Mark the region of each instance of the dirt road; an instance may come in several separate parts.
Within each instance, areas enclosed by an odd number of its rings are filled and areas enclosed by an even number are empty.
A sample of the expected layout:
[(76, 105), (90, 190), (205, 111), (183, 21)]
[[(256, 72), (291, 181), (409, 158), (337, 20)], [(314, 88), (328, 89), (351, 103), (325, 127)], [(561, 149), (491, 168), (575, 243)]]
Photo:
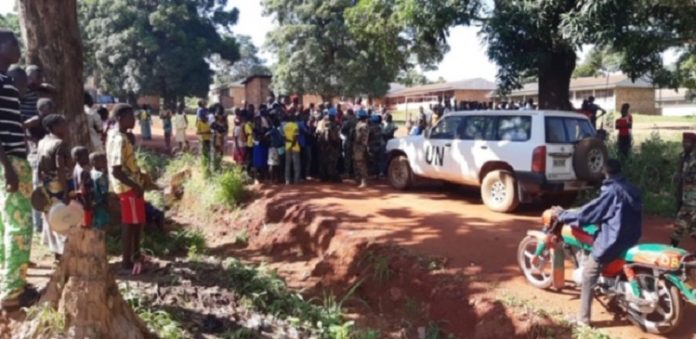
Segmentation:
[[(283, 202), (282, 209), (291, 209), (293, 205), (305, 207), (304, 214), (312, 214), (313, 218), (329, 219), (338, 224), (334, 237), (356, 238), (369, 238), (378, 242), (393, 243), (418, 253), (447, 257), (447, 274), (463, 273), (469, 278), (465, 286), (470, 300), (484, 297), (500, 299), (513, 299), (548, 312), (558, 312), (568, 315), (574, 314), (579, 307), (577, 290), (570, 288), (561, 293), (535, 289), (528, 285), (522, 277), (516, 264), (516, 251), (518, 243), (529, 229), (538, 229), (540, 207), (527, 206), (516, 215), (497, 214), (489, 211), (479, 201), (476, 192), (464, 190), (449, 190), (437, 185), (419, 188), (412, 192), (397, 192), (383, 184), (374, 186), (366, 190), (359, 190), (348, 184), (338, 185), (323, 185), (316, 182), (295, 186), (266, 189), (266, 194), (275, 196), (274, 200)], [(614, 337), (627, 338), (652, 338), (626, 323), (616, 322), (599, 305), (595, 305), (593, 316), (597, 326)], [(301, 286), (314, 263), (276, 258), (264, 258), (272, 261), (282, 274)], [(644, 231), (644, 241), (664, 242), (670, 234), (669, 220), (649, 217), (646, 221)], [(676, 338), (694, 338), (696, 331), (696, 308), (688, 307), (682, 328), (669, 337)]]
[[(336, 229), (323, 237), (340, 238), (340, 242), (363, 239), (384, 243), (392, 243), (417, 253), (447, 258), (446, 275), (465, 274), (468, 279), (461, 287), (467, 291), (469, 300), (488, 298), (499, 300), (512, 300), (551, 313), (573, 314), (579, 309), (578, 291), (570, 287), (561, 293), (536, 289), (528, 285), (520, 273), (516, 263), (516, 252), (518, 243), (530, 229), (538, 229), (541, 207), (525, 206), (517, 214), (500, 214), (491, 212), (482, 205), (475, 190), (445, 188), (436, 184), (420, 187), (410, 192), (398, 192), (383, 184), (377, 184), (365, 190), (359, 190), (350, 184), (328, 185), (312, 182), (296, 186), (256, 187), (264, 199), (271, 199), (276, 206), (268, 214), (281, 214), (273, 220), (263, 222), (308, 223), (321, 219)], [(311, 283), (310, 272), (315, 272), (318, 259), (299, 260), (285, 255), (261, 256), (258, 251), (249, 250), (236, 253), (261, 261), (268, 262), (297, 287), (305, 287)], [(595, 303), (593, 314), (595, 325), (613, 337), (626, 338), (654, 338), (627, 323), (613, 321), (612, 316)], [(671, 231), (671, 221), (663, 218), (646, 217), (643, 242), (666, 242)], [(686, 315), (679, 331), (668, 337), (672, 338), (696, 338), (696, 307), (687, 306)], [(161, 140), (156, 139), (144, 145), (161, 147)], [(696, 245), (690, 242), (691, 250), (696, 250)], [(268, 242), (277, 242), (276, 238)]]

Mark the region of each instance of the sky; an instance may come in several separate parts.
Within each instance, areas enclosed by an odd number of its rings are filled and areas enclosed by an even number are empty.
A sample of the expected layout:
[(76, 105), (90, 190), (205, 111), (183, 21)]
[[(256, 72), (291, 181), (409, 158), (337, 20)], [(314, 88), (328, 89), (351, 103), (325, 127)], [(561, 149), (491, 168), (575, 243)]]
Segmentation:
[[(454, 81), (478, 77), (484, 78), (493, 81), (498, 67), (486, 57), (484, 46), (477, 35), (478, 28), (472, 27), (458, 27), (451, 30), (450, 38), (451, 44), (451, 50), (446, 55), (437, 70), (425, 73), (428, 78), (435, 80), (441, 76), (448, 81)], [(263, 47), (266, 35), (275, 26), (272, 18), (263, 16), (263, 10), (260, 1), (248, 0), (230, 0), (229, 5), (239, 8), (240, 18), (237, 24), (231, 30), (237, 34), (249, 35), (257, 46)], [(14, 11), (14, 1), (6, 0), (0, 0), (0, 15)], [(270, 62), (274, 61), (272, 55), (262, 49), (262, 57)]]
[[(427, 77), (433, 80), (437, 79), (441, 76), (448, 81), (455, 81), (472, 78), (479, 77), (493, 81), (498, 67), (486, 57), (485, 47), (477, 35), (479, 29), (475, 27), (456, 27), (450, 31), (450, 39), (451, 43), (450, 50), (440, 64), (437, 70), (425, 73)], [(263, 10), (260, 1), (246, 0), (231, 0), (228, 5), (237, 7), (240, 12), (240, 21), (232, 28), (233, 32), (251, 36), (254, 43), (258, 46), (263, 46), (266, 34), (273, 28), (274, 24), (272, 18), (263, 16)], [(262, 54), (267, 61), (272, 61), (272, 57), (267, 52)]]

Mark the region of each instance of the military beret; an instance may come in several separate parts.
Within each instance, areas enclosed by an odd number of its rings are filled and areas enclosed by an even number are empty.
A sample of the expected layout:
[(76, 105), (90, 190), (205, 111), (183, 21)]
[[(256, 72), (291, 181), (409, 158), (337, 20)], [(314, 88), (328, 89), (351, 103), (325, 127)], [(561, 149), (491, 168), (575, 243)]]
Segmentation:
[(683, 140), (687, 140), (696, 141), (696, 133), (690, 132), (684, 132), (683, 135)]

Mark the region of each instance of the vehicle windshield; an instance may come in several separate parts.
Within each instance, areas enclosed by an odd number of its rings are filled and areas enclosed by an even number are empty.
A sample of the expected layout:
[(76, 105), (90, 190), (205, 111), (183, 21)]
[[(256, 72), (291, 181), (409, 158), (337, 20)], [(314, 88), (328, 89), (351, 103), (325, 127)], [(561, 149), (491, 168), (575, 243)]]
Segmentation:
[(567, 144), (576, 143), (588, 137), (594, 137), (596, 134), (588, 119), (565, 117), (545, 117), (546, 135), (546, 143), (558, 143)]

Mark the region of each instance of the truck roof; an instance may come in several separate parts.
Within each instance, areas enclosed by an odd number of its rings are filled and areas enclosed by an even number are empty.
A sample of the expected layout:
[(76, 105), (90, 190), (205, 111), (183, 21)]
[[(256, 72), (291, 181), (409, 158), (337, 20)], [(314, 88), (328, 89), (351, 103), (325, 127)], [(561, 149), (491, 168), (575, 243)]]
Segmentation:
[(471, 111), (458, 111), (446, 113), (445, 116), (457, 116), (480, 115), (505, 116), (516, 115), (534, 116), (538, 115), (559, 117), (578, 118), (587, 118), (585, 114), (570, 111), (552, 110), (475, 110)]

